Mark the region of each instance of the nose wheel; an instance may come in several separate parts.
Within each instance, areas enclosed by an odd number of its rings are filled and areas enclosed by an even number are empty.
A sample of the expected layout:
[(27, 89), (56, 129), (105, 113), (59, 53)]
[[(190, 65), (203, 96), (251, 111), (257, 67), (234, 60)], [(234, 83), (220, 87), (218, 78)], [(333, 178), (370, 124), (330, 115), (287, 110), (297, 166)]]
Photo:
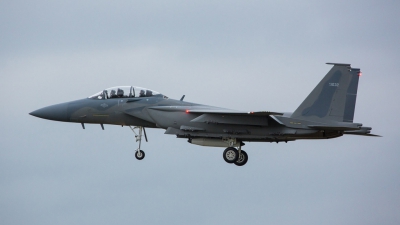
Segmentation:
[(143, 150), (139, 150), (139, 148), (135, 153), (135, 155), (136, 159), (141, 160), (145, 157), (145, 152)]
[[(135, 153), (135, 158), (139, 160), (140, 160), (144, 159), (145, 155), (145, 152), (139, 148), (141, 148), (141, 142), (143, 134), (145, 134), (144, 135), (146, 142), (148, 142), (146, 133), (144, 127), (140, 127), (142, 126), (131, 128), (133, 127), (129, 126), (131, 129), (135, 134), (136, 142), (140, 142), (137, 144), (139, 144), (138, 148)], [(135, 129), (138, 129), (138, 133), (136, 133)]]

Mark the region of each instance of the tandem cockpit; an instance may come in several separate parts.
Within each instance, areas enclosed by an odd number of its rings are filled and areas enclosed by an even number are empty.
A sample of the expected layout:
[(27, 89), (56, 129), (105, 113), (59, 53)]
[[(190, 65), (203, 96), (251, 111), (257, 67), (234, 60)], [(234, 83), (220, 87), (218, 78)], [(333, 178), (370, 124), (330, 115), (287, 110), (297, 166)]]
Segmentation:
[(112, 87), (104, 90), (88, 97), (88, 98), (93, 99), (103, 99), (124, 98), (135, 98), (144, 97), (163, 96), (164, 98), (168, 98), (167, 97), (156, 91), (151, 90), (146, 88), (131, 86), (120, 86), (116, 87)]

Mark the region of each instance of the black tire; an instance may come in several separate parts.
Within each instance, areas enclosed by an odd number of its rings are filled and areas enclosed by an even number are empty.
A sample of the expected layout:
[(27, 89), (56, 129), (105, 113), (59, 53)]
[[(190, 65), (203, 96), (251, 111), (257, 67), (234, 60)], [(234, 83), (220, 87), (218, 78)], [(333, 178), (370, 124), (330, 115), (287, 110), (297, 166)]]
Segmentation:
[(237, 161), (239, 156), (238, 153), (237, 149), (232, 147), (228, 147), (228, 149), (227, 147), (223, 153), (223, 156), (224, 160), (228, 163), (233, 163)]
[(138, 150), (137, 152), (136, 150), (135, 155), (136, 159), (141, 160), (145, 157), (145, 152), (142, 150), (140, 150), (140, 155)]
[(241, 149), (241, 153), (236, 162), (233, 163), (238, 166), (242, 166), (246, 164), (248, 160), (248, 156), (246, 152), (242, 150)]

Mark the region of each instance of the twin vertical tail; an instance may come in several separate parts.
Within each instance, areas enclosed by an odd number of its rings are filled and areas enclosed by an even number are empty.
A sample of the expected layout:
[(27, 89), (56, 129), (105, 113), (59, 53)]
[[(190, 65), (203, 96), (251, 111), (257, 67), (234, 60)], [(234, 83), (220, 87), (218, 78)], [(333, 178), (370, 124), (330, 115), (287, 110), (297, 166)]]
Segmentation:
[(351, 68), (350, 64), (326, 63), (334, 66), (332, 68), (314, 89), (295, 111), (292, 115), (292, 118), (308, 120), (322, 122), (326, 121), (347, 122), (353, 123), (359, 78), (361, 75), (360, 69)]

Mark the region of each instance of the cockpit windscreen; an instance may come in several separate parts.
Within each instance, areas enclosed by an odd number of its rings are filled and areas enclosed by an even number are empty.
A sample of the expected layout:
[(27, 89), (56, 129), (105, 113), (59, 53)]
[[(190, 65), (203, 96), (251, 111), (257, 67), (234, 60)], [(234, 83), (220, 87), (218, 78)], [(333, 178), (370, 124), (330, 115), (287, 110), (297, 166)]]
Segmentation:
[(146, 97), (150, 97), (158, 95), (162, 95), (160, 93), (146, 88), (137, 87), (133, 86), (117, 86), (119, 87), (114, 87), (106, 89), (91, 96), (88, 98), (95, 99), (102, 99), (123, 98), (131, 98)]

